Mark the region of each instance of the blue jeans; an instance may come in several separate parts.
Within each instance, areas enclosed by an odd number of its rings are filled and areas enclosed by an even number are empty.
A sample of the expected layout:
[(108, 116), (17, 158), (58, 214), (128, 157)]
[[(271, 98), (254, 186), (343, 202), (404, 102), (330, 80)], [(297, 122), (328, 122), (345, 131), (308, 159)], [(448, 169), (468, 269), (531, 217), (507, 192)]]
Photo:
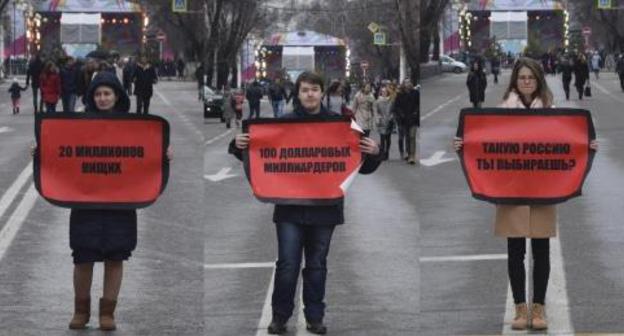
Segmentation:
[(278, 118), (282, 116), (283, 115), (284, 101), (282, 100), (276, 100), (278, 101), (273, 101), (271, 102), (273, 110), (274, 116), (276, 118)]
[(324, 301), (326, 277), (327, 273), (326, 262), (331, 239), (335, 226), (321, 226), (303, 225), (285, 222), (276, 224), (278, 243), (278, 259), (276, 265), (274, 287), (272, 299), (273, 318), (286, 322), (292, 314), (294, 307), (294, 300), (302, 256), (305, 255), (305, 267), (302, 272), (303, 280), (303, 292), (304, 314), (307, 321), (317, 322), (322, 320), (324, 316), (325, 305)]

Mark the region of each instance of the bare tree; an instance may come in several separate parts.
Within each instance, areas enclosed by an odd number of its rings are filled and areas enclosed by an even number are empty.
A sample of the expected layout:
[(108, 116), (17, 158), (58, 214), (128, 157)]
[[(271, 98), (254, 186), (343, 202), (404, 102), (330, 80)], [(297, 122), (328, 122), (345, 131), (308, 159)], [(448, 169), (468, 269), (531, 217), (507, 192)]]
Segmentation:
[(605, 43), (610, 50), (615, 51), (624, 51), (624, 26), (622, 10), (608, 10), (598, 9), (596, 1), (570, 0), (568, 1), (573, 9), (572, 15), (576, 16), (576, 19), (589, 25), (593, 25), (596, 30), (593, 35), (595, 40)]
[(421, 33), (422, 29), (421, 24), (421, 12), (420, 1), (408, 0), (396, 0), (399, 25), (406, 59), (411, 69), (410, 76), (414, 82), (419, 78), (420, 70), (420, 65), (422, 52)]
[(439, 22), (446, 8), (449, 4), (451, 0), (420, 0), (421, 10), (421, 20), (420, 25), (421, 29), (420, 40), (420, 54), (421, 62), (425, 62), (429, 61), (429, 51), (433, 43), (434, 46), (433, 51), (433, 60), (439, 60), (439, 46), (440, 42), (439, 37)]

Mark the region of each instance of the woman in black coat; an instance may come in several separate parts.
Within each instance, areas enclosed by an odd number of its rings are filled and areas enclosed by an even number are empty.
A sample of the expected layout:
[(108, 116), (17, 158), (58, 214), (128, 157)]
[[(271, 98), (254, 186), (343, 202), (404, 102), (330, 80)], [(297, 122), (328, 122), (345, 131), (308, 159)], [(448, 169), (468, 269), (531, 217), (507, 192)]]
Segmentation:
[[(75, 313), (69, 325), (70, 329), (85, 329), (90, 317), (90, 292), (93, 274), (94, 262), (104, 262), (104, 272), (103, 295), (99, 303), (99, 314), (100, 330), (114, 330), (116, 327), (113, 315), (121, 285), (123, 270), (123, 261), (129, 258), (137, 243), (137, 219), (136, 210), (92, 209), (72, 209), (70, 216), (70, 245), (74, 262)], [(120, 82), (114, 74), (107, 72), (100, 72), (91, 82), (85, 96), (86, 108), (87, 113), (128, 113), (130, 105), (130, 100)]]
[(471, 65), (471, 69), (468, 75), (466, 83), (468, 87), (470, 96), (470, 100), (475, 108), (480, 108), (484, 100), (485, 96), (485, 90), (487, 86), (487, 79), (485, 74), (483, 70), (481, 62), (479, 60), (475, 60)]
[(585, 55), (581, 53), (578, 57), (574, 65), (575, 81), (575, 86), (577, 90), (580, 100), (584, 99), (583, 98), (585, 84), (589, 79), (589, 66)]

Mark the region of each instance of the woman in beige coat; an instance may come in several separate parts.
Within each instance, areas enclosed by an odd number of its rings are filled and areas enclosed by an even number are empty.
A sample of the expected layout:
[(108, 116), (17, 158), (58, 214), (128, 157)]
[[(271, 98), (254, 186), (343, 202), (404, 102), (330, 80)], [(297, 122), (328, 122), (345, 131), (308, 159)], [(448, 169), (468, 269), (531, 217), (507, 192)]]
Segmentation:
[[(547, 329), (547, 323), (544, 310), (545, 298), (550, 269), (549, 254), (549, 238), (556, 236), (557, 211), (555, 205), (497, 205), (495, 220), (495, 236), (508, 238), (508, 270), (515, 306), (516, 314), (512, 324), (512, 329), (523, 330), (529, 327), (538, 330)], [(510, 82), (503, 98), (504, 102), (498, 107), (507, 108), (524, 108), (528, 109), (549, 108), (553, 107), (553, 96), (545, 80), (544, 73), (539, 63), (529, 58), (521, 58), (515, 63)], [(528, 308), (525, 295), (525, 275), (524, 258), (526, 246), (526, 238), (531, 238), (531, 246), (533, 254), (534, 266), (533, 281), (534, 285), (533, 302), (530, 321), (528, 315)], [(456, 138), (453, 143), (456, 150), (460, 150), (463, 144), (462, 139)], [(590, 148), (597, 149), (597, 142), (590, 143)]]
[(353, 110), (357, 124), (364, 130), (364, 135), (368, 137), (370, 133), (374, 126), (374, 117), (373, 106), (375, 102), (375, 98), (371, 91), (371, 84), (365, 84), (362, 88), (356, 95), (353, 102)]

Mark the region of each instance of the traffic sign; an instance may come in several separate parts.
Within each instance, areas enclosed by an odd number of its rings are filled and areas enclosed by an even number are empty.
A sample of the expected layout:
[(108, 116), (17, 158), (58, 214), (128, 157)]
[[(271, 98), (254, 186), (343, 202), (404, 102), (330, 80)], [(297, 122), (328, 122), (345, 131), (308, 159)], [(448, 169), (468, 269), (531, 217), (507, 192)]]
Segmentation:
[(380, 27), (377, 23), (373, 22), (371, 22), (368, 26), (367, 28), (373, 33), (376, 33), (380, 28)]
[(374, 34), (374, 45), (379, 45), (381, 46), (386, 45), (386, 34), (384, 33), (379, 32)]
[(597, 5), (598, 9), (611, 9), (612, 7), (612, 0), (597, 0)]
[(364, 60), (363, 59), (360, 63), (360, 67), (364, 69), (366, 69), (370, 66), (369, 65), (368, 61)]
[(172, 12), (187, 12), (188, 8), (187, 4), (187, 0), (172, 0)]
[(592, 30), (591, 27), (587, 26), (584, 26), (582, 30), (582, 34), (588, 36), (592, 34)]
[(158, 32), (156, 35), (156, 39), (162, 41), (166, 39), (166, 34), (162, 32)]

